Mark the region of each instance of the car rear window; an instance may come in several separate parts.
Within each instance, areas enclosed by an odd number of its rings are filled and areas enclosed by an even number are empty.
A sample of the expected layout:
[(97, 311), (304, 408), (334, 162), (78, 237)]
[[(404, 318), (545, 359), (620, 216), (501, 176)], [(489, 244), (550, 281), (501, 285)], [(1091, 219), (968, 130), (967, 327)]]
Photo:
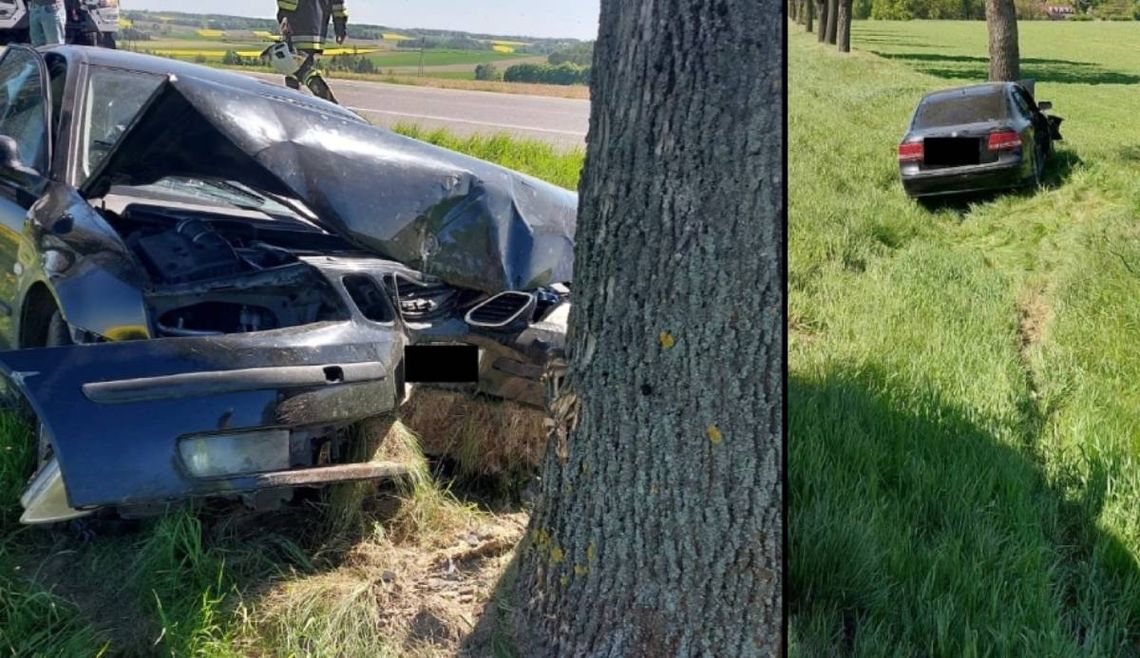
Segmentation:
[(1003, 92), (999, 90), (987, 93), (975, 93), (938, 96), (926, 99), (919, 107), (914, 120), (914, 128), (919, 129), (1000, 120), (1008, 117), (1008, 106)]

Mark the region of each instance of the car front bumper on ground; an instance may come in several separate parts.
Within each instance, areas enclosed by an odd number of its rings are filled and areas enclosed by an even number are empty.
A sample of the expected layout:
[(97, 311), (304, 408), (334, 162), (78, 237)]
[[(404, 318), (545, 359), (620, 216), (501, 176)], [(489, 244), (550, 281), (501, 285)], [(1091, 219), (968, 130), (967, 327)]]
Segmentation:
[(1021, 160), (1015, 162), (977, 165), (913, 173), (902, 173), (901, 178), (904, 189), (909, 197), (929, 197), (972, 193), (1016, 187), (1025, 184), (1027, 176)]
[(404, 471), (400, 464), (330, 462), (322, 447), (357, 422), (392, 411), (405, 397), (404, 366), (408, 348), (464, 345), (478, 346), (478, 381), (455, 384), (470, 390), (534, 405), (542, 405), (542, 378), (561, 368), (567, 303), (562, 311), (511, 336), (489, 337), (474, 333), (461, 322), (445, 325), (427, 334), (407, 333), (399, 326), (358, 321), (329, 322), (273, 331), (219, 336), (163, 339), (0, 352), (0, 372), (27, 398), (51, 439), (56, 481), (33, 482), (25, 501), (37, 487), (48, 500), (55, 486), (56, 513), (29, 510), (28, 520), (48, 521), (67, 517), (59, 513), (59, 489), (66, 488), (67, 507), (76, 512), (106, 507), (148, 507), (194, 497), (229, 496), (346, 481), (393, 477)]

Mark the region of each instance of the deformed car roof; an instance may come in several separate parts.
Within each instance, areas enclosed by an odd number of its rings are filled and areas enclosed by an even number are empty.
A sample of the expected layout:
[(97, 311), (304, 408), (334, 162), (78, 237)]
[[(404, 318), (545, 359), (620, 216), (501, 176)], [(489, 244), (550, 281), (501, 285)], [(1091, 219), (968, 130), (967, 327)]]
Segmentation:
[(325, 227), (359, 247), (437, 277), (453, 285), (494, 293), (571, 282), (577, 194), (499, 166), (402, 136), (370, 124), (340, 107), (242, 76), (146, 55), (86, 49), (68, 54), (98, 65), (123, 67), (163, 74), (167, 79), (148, 100), (116, 145), (81, 188), (88, 199), (103, 196), (115, 185), (143, 185), (174, 176), (230, 180), (300, 200), (318, 216)]

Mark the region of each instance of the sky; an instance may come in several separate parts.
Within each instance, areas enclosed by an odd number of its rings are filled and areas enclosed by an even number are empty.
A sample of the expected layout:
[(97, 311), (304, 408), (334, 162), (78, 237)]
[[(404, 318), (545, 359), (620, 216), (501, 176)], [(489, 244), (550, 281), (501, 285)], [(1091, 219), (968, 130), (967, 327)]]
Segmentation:
[[(594, 39), (597, 35), (600, 0), (345, 0), (351, 21), (400, 28), (450, 29), (489, 34)], [(120, 0), (120, 6), (125, 9), (176, 11), (260, 17), (274, 17), (276, 13), (275, 0), (137, 0)]]

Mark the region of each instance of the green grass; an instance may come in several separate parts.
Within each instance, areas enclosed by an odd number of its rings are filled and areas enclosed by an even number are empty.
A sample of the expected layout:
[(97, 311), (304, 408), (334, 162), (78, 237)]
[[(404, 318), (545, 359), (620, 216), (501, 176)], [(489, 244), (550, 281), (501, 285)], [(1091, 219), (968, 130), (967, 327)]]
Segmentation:
[[(517, 60), (529, 56), (512, 53), (502, 53), (490, 50), (484, 51), (437, 49), (424, 50), (423, 57), (423, 66), (428, 67), (433, 66), (470, 65), (507, 60)], [(403, 67), (420, 66), (420, 51), (410, 49), (396, 49), (389, 51), (368, 55), (379, 67)]]
[(1140, 353), (1133, 348), (1140, 330), (1140, 231), (1134, 221), (1140, 205), (1140, 126), (1125, 119), (1139, 110), (1140, 53), (1127, 46), (1140, 38), (1140, 25), (1129, 23), (1021, 23), (1022, 76), (1037, 78), (1037, 97), (1053, 102), (1066, 138), (1044, 189), (995, 197), (931, 212), (906, 199), (898, 183), (895, 147), (917, 98), (928, 90), (985, 79), (986, 36), (984, 22), (859, 22), (853, 30), (854, 54), (842, 56), (793, 25), (789, 53), (789, 355), (790, 599), (793, 654), (880, 656), (1115, 656), (1140, 654), (1140, 472)]
[(584, 162), (584, 150), (580, 148), (563, 150), (539, 140), (519, 139), (503, 133), (491, 135), (475, 135), (464, 137), (457, 136), (444, 129), (426, 130), (415, 124), (398, 124), (393, 128), (396, 132), (481, 159), (496, 163), (572, 190), (577, 190), (581, 169)]
[(447, 71), (425, 72), (425, 76), (434, 78), (460, 80), (476, 80), (473, 68), (471, 71)]

